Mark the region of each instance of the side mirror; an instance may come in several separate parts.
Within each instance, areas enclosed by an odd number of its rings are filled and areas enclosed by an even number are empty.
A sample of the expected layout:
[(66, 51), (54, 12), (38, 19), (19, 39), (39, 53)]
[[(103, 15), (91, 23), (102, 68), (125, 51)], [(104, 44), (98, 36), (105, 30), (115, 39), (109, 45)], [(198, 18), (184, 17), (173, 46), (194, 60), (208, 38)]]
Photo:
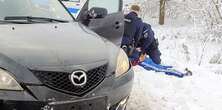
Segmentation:
[(107, 9), (98, 7), (94, 7), (90, 9), (88, 15), (89, 13), (89, 16), (93, 19), (99, 18), (103, 18), (108, 15), (108, 13)]

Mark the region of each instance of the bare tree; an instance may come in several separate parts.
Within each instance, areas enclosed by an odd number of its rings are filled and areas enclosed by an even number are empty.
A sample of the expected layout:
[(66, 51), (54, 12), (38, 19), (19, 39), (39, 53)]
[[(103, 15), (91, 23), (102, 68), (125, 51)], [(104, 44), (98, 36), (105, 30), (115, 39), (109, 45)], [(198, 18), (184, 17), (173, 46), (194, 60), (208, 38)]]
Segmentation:
[(165, 8), (166, 0), (160, 0), (160, 9), (159, 20), (159, 24), (162, 25), (164, 24), (165, 18)]

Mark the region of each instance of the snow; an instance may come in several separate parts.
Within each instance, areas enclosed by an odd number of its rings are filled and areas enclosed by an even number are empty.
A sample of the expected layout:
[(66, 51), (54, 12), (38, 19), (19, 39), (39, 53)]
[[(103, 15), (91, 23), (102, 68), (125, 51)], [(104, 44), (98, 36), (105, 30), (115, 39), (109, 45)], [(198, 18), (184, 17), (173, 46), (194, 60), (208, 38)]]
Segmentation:
[[(215, 11), (215, 5), (210, 0), (167, 0), (166, 9), (166, 15), (165, 24), (162, 26), (158, 25), (159, 7), (159, 0), (124, 0), (125, 4), (139, 4), (142, 8), (141, 16), (143, 20), (152, 25), (155, 32), (155, 36), (158, 37), (160, 44), (160, 49), (162, 53), (162, 63), (165, 65), (173, 65), (177, 70), (183, 71), (186, 67), (193, 72), (193, 76), (179, 78), (172, 76), (168, 76), (163, 73), (158, 73), (151, 71), (147, 71), (138, 66), (134, 68), (135, 74), (135, 78), (133, 90), (129, 102), (127, 110), (222, 110), (222, 35), (221, 31), (222, 21), (217, 14), (222, 14)], [(222, 7), (220, 0), (218, 7)]]
[(194, 66), (190, 68), (192, 68), (194, 75), (190, 77), (186, 77), (181, 79), (171, 76), (167, 76), (162, 73), (156, 73), (151, 71), (147, 71), (140, 67), (135, 67), (135, 77), (134, 86), (129, 105), (128, 106), (128, 110), (222, 110), (222, 94), (221, 90), (222, 90), (221, 86), (222, 82), (222, 75), (215, 74), (207, 69), (203, 69), (202, 67)]
[[(208, 42), (206, 46), (205, 51), (203, 51), (203, 40), (198, 39), (203, 31), (201, 28), (196, 28), (191, 25), (181, 26), (175, 26), (169, 25), (161, 26), (154, 24), (152, 24), (157, 37), (159, 38), (160, 44), (160, 48), (162, 55), (163, 64), (168, 65), (172, 65), (179, 70), (183, 70), (187, 67), (193, 72), (193, 76), (186, 77), (182, 78), (178, 78), (173, 76), (168, 76), (163, 73), (157, 73), (152, 71), (148, 71), (138, 66), (134, 68), (135, 74), (134, 86), (128, 106), (127, 110), (222, 110), (222, 87), (221, 89), (222, 81), (222, 64), (211, 64), (210, 62), (213, 57), (217, 54), (222, 52), (222, 43)], [(201, 62), (201, 65), (198, 64)]]

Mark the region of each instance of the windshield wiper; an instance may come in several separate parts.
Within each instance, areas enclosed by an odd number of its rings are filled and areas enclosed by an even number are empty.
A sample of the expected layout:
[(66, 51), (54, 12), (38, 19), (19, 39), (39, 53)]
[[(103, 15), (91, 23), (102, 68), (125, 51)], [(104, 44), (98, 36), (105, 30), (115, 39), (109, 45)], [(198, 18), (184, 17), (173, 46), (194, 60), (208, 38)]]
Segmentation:
[(31, 24), (29, 22), (17, 21), (12, 21), (4, 20), (0, 20), (0, 24)]
[(45, 22), (56, 22), (65, 23), (69, 22), (69, 21), (57, 19), (52, 18), (40, 17), (25, 16), (6, 16), (4, 19), (4, 20), (9, 21), (17, 21), (24, 20), (30, 23), (34, 23)]

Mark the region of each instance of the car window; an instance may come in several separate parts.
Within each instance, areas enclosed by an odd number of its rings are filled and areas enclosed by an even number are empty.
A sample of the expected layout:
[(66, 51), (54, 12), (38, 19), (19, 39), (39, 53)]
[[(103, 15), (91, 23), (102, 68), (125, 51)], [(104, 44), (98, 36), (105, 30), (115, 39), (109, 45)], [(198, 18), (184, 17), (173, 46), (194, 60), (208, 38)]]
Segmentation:
[(118, 0), (89, 0), (89, 9), (91, 9), (93, 7), (97, 7), (106, 8), (107, 9), (109, 14), (114, 13), (119, 11), (120, 7), (120, 1)]
[(44, 17), (57, 19), (66, 20), (73, 20), (73, 18), (72, 18), (61, 4), (59, 1), (55, 0), (0, 0), (0, 20), (2, 20), (7, 16), (27, 16), (40, 17)]

